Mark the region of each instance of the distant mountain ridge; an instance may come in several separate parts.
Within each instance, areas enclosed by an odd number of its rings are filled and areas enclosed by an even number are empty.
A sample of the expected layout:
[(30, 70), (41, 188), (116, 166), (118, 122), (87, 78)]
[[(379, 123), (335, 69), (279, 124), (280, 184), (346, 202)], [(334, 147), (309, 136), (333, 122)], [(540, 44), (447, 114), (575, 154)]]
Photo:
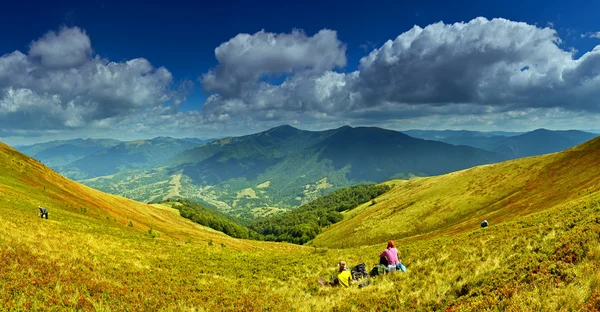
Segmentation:
[(73, 139), (71, 140), (60, 140), (23, 146), (17, 146), (16, 149), (23, 153), (40, 161), (50, 167), (55, 167), (65, 165), (83, 158), (96, 152), (119, 144), (121, 141), (110, 139)]
[(538, 129), (531, 132), (507, 138), (487, 148), (487, 149), (498, 153), (503, 154), (512, 159), (551, 153), (558, 152), (586, 142), (598, 136), (597, 134), (574, 130), (560, 131), (553, 131), (545, 129)]
[(516, 132), (483, 132), (459, 130), (461, 131), (447, 130), (440, 131), (432, 130), (414, 130), (402, 131), (404, 133), (417, 138), (440, 141), (455, 145), (466, 145), (502, 154), (509, 159), (540, 155), (562, 151), (590, 140), (598, 136), (598, 134), (576, 130), (556, 130), (538, 129), (533, 131), (524, 133)]
[(489, 147), (499, 143), (506, 139), (506, 138), (522, 134), (522, 132), (505, 132), (501, 131), (485, 132), (462, 130), (407, 130), (401, 132), (413, 137), (422, 139), (439, 141), (455, 145), (464, 145), (489, 150)]
[(348, 126), (324, 131), (304, 131), (285, 125), (247, 136), (225, 138), (191, 149), (184, 151), (152, 169), (122, 172), (108, 178), (92, 179), (84, 182), (92, 187), (144, 201), (183, 197), (207, 203), (236, 215), (248, 217), (267, 214), (282, 208), (294, 207), (337, 189), (365, 182), (379, 182), (392, 178), (407, 178), (414, 176), (437, 175), (478, 165), (502, 161), (504, 157), (494, 153), (466, 146), (455, 146), (441, 142), (417, 139), (396, 131), (365, 127), (352, 128)]
[(135, 169), (151, 167), (159, 164), (173, 156), (185, 150), (198, 146), (198, 144), (182, 139), (178, 139), (167, 137), (159, 137), (149, 140), (139, 140), (124, 142), (106, 149), (101, 150), (69, 164), (57, 168), (59, 172), (67, 177), (78, 180), (114, 174), (127, 169)]
[[(493, 163), (509, 159), (557, 152), (589, 140), (597, 135), (580, 131), (553, 131), (542, 129), (522, 134), (503, 132), (445, 131), (413, 130), (401, 132), (373, 127), (343, 127), (322, 131), (307, 131), (284, 125), (255, 134), (211, 140), (189, 138), (179, 139), (163, 137), (125, 142), (110, 140), (82, 140), (56, 141), (19, 148), (51, 166), (60, 173), (101, 190), (143, 201), (150, 201), (174, 198), (188, 198), (242, 217), (260, 217), (297, 206), (338, 189), (362, 183), (379, 182), (395, 178), (438, 175), (482, 164)], [(434, 137), (447, 142), (416, 138), (408, 134), (430, 138)]]
[(210, 142), (215, 139), (185, 138), (179, 139), (167, 137), (158, 137), (148, 140), (121, 141), (109, 139), (84, 139), (60, 140), (29, 145), (21, 145), (14, 147), (23, 153), (35, 158), (48, 166), (73, 179), (85, 179), (114, 173), (131, 168), (143, 168), (155, 165), (186, 149), (202, 145)]

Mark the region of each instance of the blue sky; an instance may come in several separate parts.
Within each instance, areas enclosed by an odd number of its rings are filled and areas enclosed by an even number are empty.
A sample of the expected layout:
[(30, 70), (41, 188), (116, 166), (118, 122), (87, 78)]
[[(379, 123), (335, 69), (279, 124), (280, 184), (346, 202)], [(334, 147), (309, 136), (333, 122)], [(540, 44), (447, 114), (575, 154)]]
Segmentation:
[[(45, 53), (52, 53), (52, 45), (41, 45), (40, 52), (28, 52), (34, 42), (46, 40), (48, 32), (55, 32), (59, 43), (64, 43), (62, 29), (77, 29), (89, 39), (91, 48), (82, 50), (86, 60), (101, 59), (101, 64), (122, 63), (139, 58), (147, 60), (154, 70), (164, 68), (172, 77), (158, 77), (141, 87), (132, 85), (136, 89), (164, 84), (143, 94), (152, 94), (153, 99), (136, 97), (122, 103), (117, 96), (107, 104), (96, 98), (82, 98), (96, 91), (73, 94), (68, 90), (50, 91), (46, 88), (1, 83), (5, 104), (13, 114), (4, 118), (22, 118), (25, 124), (36, 124), (30, 128), (13, 126), (0, 129), (0, 141), (32, 141), (102, 133), (119, 138), (128, 138), (161, 135), (208, 137), (221, 134), (239, 134), (262, 130), (276, 124), (289, 123), (308, 129), (326, 128), (343, 124), (376, 125), (392, 128), (470, 128), (476, 130), (524, 130), (528, 127), (564, 128), (569, 124), (558, 119), (582, 118), (580, 128), (592, 128), (595, 118), (585, 117), (595, 112), (595, 102), (564, 110), (566, 103), (526, 105), (489, 96), (480, 102), (472, 98), (449, 95), (449, 91), (438, 91), (436, 96), (413, 99), (413, 95), (397, 96), (403, 82), (395, 82), (401, 72), (387, 78), (389, 97), (367, 96), (368, 90), (352, 90), (326, 103), (310, 103), (309, 99), (296, 100), (294, 87), (285, 87), (286, 98), (275, 101), (292, 104), (268, 104), (258, 94), (266, 89), (258, 84), (266, 81), (273, 89), (287, 79), (291, 85), (303, 86), (296, 79), (308, 80), (306, 71), (316, 80), (319, 75), (330, 73), (345, 75), (344, 80), (359, 70), (360, 59), (417, 25), (423, 28), (441, 21), (448, 25), (459, 22), (467, 23), (480, 16), (489, 20), (499, 17), (514, 23), (523, 22), (536, 29), (551, 28), (560, 40), (555, 46), (562, 51), (572, 51), (572, 59), (576, 60), (599, 44), (600, 25), (595, 12), (600, 12), (600, 1), (545, 1), (541, 2), (503, 1), (494, 2), (476, 1), (451, 2), (437, 1), (400, 2), (400, 1), (328, 1), (324, 3), (257, 1), (188, 2), (174, 1), (152, 4), (139, 1), (86, 1), (8, 3), (0, 13), (0, 24), (3, 29), (0, 44), (0, 56), (19, 51), (33, 62), (41, 60), (41, 67), (64, 71), (64, 66), (85, 66), (79, 63), (72, 65), (44, 63)], [(335, 34), (324, 39), (336, 42), (318, 49), (335, 50), (331, 57), (346, 58), (342, 63), (329, 58), (322, 62), (298, 61), (293, 51), (287, 57), (256, 60), (259, 55), (246, 60), (230, 50), (218, 62), (214, 49), (241, 34), (255, 34), (261, 30), (274, 36), (291, 34), (294, 29), (302, 30), (305, 36), (293, 36), (288, 40), (310, 40), (322, 30), (333, 30)], [(41, 108), (57, 93), (61, 102), (53, 109), (63, 115), (39, 116), (44, 114), (14, 100), (19, 90), (30, 92)], [(350, 104), (336, 104), (349, 94), (360, 94), (363, 102), (344, 114), (335, 114), (320, 106), (345, 110)], [(157, 121), (145, 122), (142, 116), (158, 116), (172, 124), (179, 123), (180, 127), (157, 127)], [(254, 61), (267, 66), (242, 73), (232, 72)], [(240, 88), (226, 90), (219, 84), (233, 81)], [(215, 84), (201, 78), (216, 69)], [(526, 116), (532, 120), (510, 122), (511, 116)], [(165, 73), (145, 72), (141, 76), (159, 76)], [(219, 96), (203, 107), (210, 94)], [(403, 80), (410, 79), (411, 72), (404, 72)], [(290, 62), (275, 68), (268, 64)], [(516, 99), (534, 95), (519, 93)], [(72, 99), (70, 112), (65, 98)], [(441, 125), (436, 119), (453, 121)], [(219, 65), (227, 74), (219, 75)], [(103, 110), (87, 111), (104, 105)], [(87, 80), (76, 81), (72, 84), (84, 84)], [(594, 86), (582, 86), (582, 90), (588, 90)], [(209, 107), (214, 114), (207, 117)], [(445, 80), (435, 85), (447, 85)], [(106, 92), (120, 92), (107, 88)], [(422, 122), (428, 116), (431, 122)], [(374, 68), (383, 71), (390, 68)], [(363, 81), (356, 85), (369, 84)]]

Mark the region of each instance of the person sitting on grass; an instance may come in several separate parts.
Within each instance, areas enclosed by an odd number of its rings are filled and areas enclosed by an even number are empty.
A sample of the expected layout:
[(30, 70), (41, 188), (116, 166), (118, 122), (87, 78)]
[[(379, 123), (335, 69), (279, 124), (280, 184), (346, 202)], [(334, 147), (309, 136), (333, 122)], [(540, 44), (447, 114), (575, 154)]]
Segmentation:
[(40, 211), (38, 215), (41, 217), (39, 218), (44, 218), (44, 216), (47, 220), (48, 218), (48, 210), (45, 208), (41, 206), (38, 206), (38, 207)]
[(332, 281), (329, 284), (323, 277), (319, 278), (318, 283), (322, 286), (336, 286), (340, 285), (345, 287), (349, 287), (350, 285), (350, 281), (352, 280), (352, 276), (350, 270), (348, 269), (345, 261), (340, 261), (338, 265), (339, 266), (339, 270), (337, 276), (331, 276)]
[(338, 274), (336, 278), (336, 284), (346, 287), (350, 287), (350, 281), (352, 280), (352, 276), (350, 271), (347, 267), (345, 261), (340, 261), (339, 264), (339, 270)]
[(383, 259), (387, 260), (387, 270), (388, 272), (392, 271), (396, 271), (397, 264), (401, 263), (400, 262), (398, 258), (398, 251), (395, 247), (394, 242), (391, 240), (388, 242), (386, 250), (383, 251), (380, 255), (380, 263), (385, 261), (383, 261)]

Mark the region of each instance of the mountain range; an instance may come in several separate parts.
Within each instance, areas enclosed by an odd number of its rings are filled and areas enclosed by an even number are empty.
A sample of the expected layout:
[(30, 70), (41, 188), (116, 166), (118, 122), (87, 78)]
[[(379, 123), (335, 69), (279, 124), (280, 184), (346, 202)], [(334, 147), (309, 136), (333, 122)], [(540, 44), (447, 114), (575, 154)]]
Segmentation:
[(508, 159), (512, 159), (558, 152), (583, 143), (596, 137), (599, 134), (575, 130), (568, 130), (564, 131), (558, 130), (537, 129), (533, 131), (524, 133), (518, 132), (505, 132), (499, 131), (493, 132), (489, 132), (442, 130), (443, 131), (431, 130), (412, 130), (402, 131), (404, 133), (417, 138), (440, 141), (455, 145), (463, 145), (470, 146), (498, 153), (505, 156)]
[(266, 216), (297, 206), (341, 188), (361, 183), (380, 182), (390, 179), (438, 175), (482, 164), (560, 151), (594, 138), (596, 134), (579, 131), (553, 131), (541, 129), (526, 133), (502, 132), (446, 131), (412, 130), (401, 132), (371, 127), (345, 127), (323, 131), (307, 131), (288, 126), (282, 126), (251, 135), (214, 140), (159, 138), (126, 142), (111, 140), (84, 140), (56, 141), (17, 148), (50, 166), (63, 175), (104, 191), (147, 202), (175, 198), (187, 198), (241, 217), (253, 218)]
[(221, 139), (183, 152), (171, 158), (161, 166), (146, 170), (126, 171), (107, 177), (100, 177), (82, 181), (87, 185), (105, 191), (144, 201), (182, 197), (204, 202), (238, 216), (255, 217), (294, 207), (335, 190), (362, 182), (381, 182), (392, 178), (437, 175), (478, 165), (502, 161), (504, 157), (495, 153), (466, 146), (455, 146), (445, 143), (414, 138), (400, 132), (378, 128), (361, 127), (353, 128), (348, 126), (324, 131), (306, 131), (287, 126), (281, 126), (257, 134)]
[(573, 130), (563, 131), (552, 131), (544, 129), (539, 129), (530, 132), (515, 136), (510, 137), (490, 145), (485, 149), (505, 155), (511, 159), (552, 153), (561, 151), (586, 142), (598, 136), (597, 134), (586, 132)]

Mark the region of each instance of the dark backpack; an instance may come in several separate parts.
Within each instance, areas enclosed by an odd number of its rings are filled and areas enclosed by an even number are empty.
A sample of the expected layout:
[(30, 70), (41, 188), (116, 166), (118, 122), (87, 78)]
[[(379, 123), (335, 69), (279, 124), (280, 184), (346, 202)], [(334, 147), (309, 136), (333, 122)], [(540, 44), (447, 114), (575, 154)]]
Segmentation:
[(351, 269), (352, 278), (355, 280), (357, 280), (361, 278), (365, 278), (368, 277), (368, 272), (367, 272), (365, 263), (364, 262), (357, 265)]

